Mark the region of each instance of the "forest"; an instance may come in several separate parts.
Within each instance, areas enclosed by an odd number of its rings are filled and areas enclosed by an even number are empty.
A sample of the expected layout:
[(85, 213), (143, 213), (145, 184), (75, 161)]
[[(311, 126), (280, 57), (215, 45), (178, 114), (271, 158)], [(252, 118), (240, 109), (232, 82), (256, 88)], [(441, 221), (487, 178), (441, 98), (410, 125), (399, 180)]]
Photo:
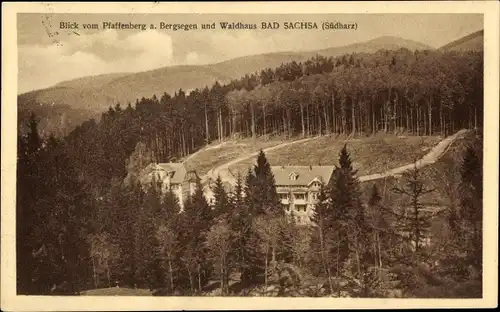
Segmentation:
[(210, 283), (217, 280), (221, 295), (238, 294), (229, 283), (235, 274), (239, 276), (240, 290), (279, 282), (279, 295), (286, 295), (306, 275), (325, 281), (321, 291), (302, 295), (312, 296), (321, 295), (364, 297), (388, 297), (390, 289), (399, 288), (408, 297), (481, 297), (482, 260), (477, 255), (482, 253), (482, 160), (478, 155), (480, 148), (474, 145), (466, 148), (460, 160), (461, 181), (455, 181), (459, 203), (447, 209), (446, 220), (450, 235), (437, 260), (424, 242), (430, 227), (421, 197), (432, 190), (423, 185), (418, 168), (404, 175), (406, 182), (392, 191), (408, 198), (408, 207), (395, 207), (383, 202), (375, 185), (367, 200), (362, 199), (360, 185), (346, 146), (339, 156), (339, 166), (324, 189), (316, 211), (314, 227), (299, 227), (280, 208), (268, 162), (264, 154), (260, 154), (255, 168), (239, 180), (234, 192), (228, 194), (218, 180), (214, 190), (216, 198), (213, 206), (208, 205), (200, 188), (186, 203), (182, 214), (173, 194), (159, 194), (156, 184), (144, 191), (134, 180), (126, 186), (122, 181), (130, 170), (140, 170), (132, 154), (142, 143), (151, 153), (151, 161), (175, 161), (212, 142), (233, 138), (281, 135), (287, 138), (333, 134), (363, 136), (381, 132), (411, 135), (447, 135), (463, 128), (482, 128), (483, 104), (483, 54), (401, 50), (368, 54), (353, 54), (335, 58), (315, 57), (303, 64), (292, 62), (243, 77), (226, 85), (216, 84), (201, 90), (183, 91), (140, 99), (124, 108), (117, 104), (102, 115), (101, 120), (88, 120), (62, 139), (39, 137), (36, 115), (29, 120), (27, 134), (19, 135), (17, 183), (17, 238), (18, 294), (74, 294), (87, 289), (117, 286), (162, 289), (166, 295), (201, 295)]
[(335, 59), (318, 56), (302, 64), (291, 62), (274, 69), (267, 69), (258, 74), (247, 75), (227, 85), (216, 83), (211, 87), (188, 92), (180, 90), (173, 95), (166, 94), (139, 99), (123, 108), (119, 103), (103, 114), (100, 121), (90, 120), (75, 129), (64, 139), (70, 147), (67, 152), (87, 179), (100, 188), (108, 189), (111, 177), (122, 177), (126, 175), (126, 161), (139, 141), (145, 143), (153, 152), (153, 159), (158, 162), (176, 161), (211, 142), (233, 138), (280, 135), (290, 137), (335, 134), (370, 135), (377, 132), (400, 133), (419, 135), (448, 135), (462, 128), (482, 127), (483, 105), (483, 54), (472, 52), (466, 53), (426, 51), (421, 52), (402, 49), (398, 51), (380, 51), (374, 54), (359, 54), (345, 55)]

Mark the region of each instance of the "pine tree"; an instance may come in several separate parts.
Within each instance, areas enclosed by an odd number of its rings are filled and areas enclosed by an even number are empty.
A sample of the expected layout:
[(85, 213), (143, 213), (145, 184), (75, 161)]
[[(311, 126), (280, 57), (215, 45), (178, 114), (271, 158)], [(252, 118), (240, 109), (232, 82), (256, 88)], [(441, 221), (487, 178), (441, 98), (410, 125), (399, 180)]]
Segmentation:
[(281, 209), (279, 197), (276, 190), (274, 177), (271, 170), (271, 167), (263, 151), (261, 150), (257, 158), (257, 163), (254, 167), (254, 171), (253, 180), (249, 183), (253, 186), (249, 189), (255, 193), (252, 195), (253, 203), (258, 214), (266, 214), (280, 216), (284, 216), (284, 211)]
[(405, 187), (397, 187), (393, 188), (394, 193), (405, 195), (408, 199), (408, 204), (402, 208), (402, 211), (398, 213), (399, 225), (399, 229), (400, 233), (406, 236), (411, 245), (410, 247), (413, 251), (410, 261), (415, 264), (419, 263), (424, 255), (424, 251), (422, 249), (425, 240), (430, 230), (430, 217), (429, 213), (425, 212), (422, 200), (425, 195), (434, 191), (434, 189), (427, 188), (423, 183), (420, 171), (415, 164), (414, 168), (403, 174), (405, 183)]
[(106, 218), (110, 224), (105, 223), (101, 226), (107, 227), (113, 241), (119, 246), (120, 257), (118, 263), (116, 271), (120, 273), (116, 277), (121, 285), (125, 285), (129, 287), (134, 287), (138, 282), (135, 274), (140, 255), (137, 254), (136, 246), (139, 242), (136, 239), (136, 225), (138, 213), (141, 209), (143, 201), (144, 193), (140, 184), (137, 180), (136, 182), (123, 188), (121, 184), (113, 185), (108, 195), (105, 199), (105, 205), (104, 210), (111, 212), (111, 218)]
[(228, 212), (229, 206), (229, 199), (221, 179), (219, 175), (215, 183), (213, 190), (214, 196), (214, 201), (212, 209), (213, 212), (212, 217), (214, 220), (217, 219)]
[(466, 246), (466, 260), (468, 264), (473, 266), (478, 272), (482, 272), (482, 217), (483, 203), (482, 199), (483, 195), (483, 183), (482, 164), (473, 147), (467, 147), (461, 167), (461, 182), (459, 186), (460, 194), (460, 205), (458, 217), (462, 226), (458, 229), (462, 243)]
[[(339, 155), (339, 163), (340, 167), (335, 168), (328, 186), (329, 190), (329, 197), (332, 206), (331, 213), (325, 220), (325, 225), (327, 232), (332, 231), (336, 234), (337, 244), (336, 266), (334, 271), (336, 276), (341, 276), (344, 265), (349, 257), (349, 252), (353, 245), (359, 232), (359, 228), (364, 221), (363, 216), (363, 208), (360, 201), (359, 186), (359, 182), (356, 176), (357, 171), (353, 169), (351, 160), (345, 144)], [(350, 231), (349, 228), (356, 229), (355, 231)]]
[(182, 247), (179, 243), (178, 238), (178, 230), (183, 225), (178, 223), (181, 219), (179, 215), (180, 209), (179, 201), (177, 197), (171, 189), (167, 189), (162, 199), (161, 206), (161, 211), (160, 215), (156, 217), (159, 221), (156, 231), (156, 239), (158, 243), (157, 255), (162, 278), (163, 279), (158, 282), (167, 288), (168, 293), (172, 294), (176, 286), (176, 282), (175, 273), (179, 270), (178, 266), (178, 254)]
[(38, 122), (35, 116), (31, 115), (27, 137), (20, 137), (18, 174), (17, 227), (18, 234), (17, 247), (18, 283), (19, 293), (43, 294), (54, 293), (74, 294), (80, 289), (89, 277), (85, 269), (89, 258), (89, 246), (85, 238), (91, 228), (90, 224), (94, 206), (84, 185), (77, 179), (73, 165), (63, 148), (63, 144), (52, 136), (45, 141), (41, 139), (38, 133)]
[(239, 259), (238, 264), (241, 275), (241, 280), (244, 285), (258, 283), (263, 277), (265, 264), (262, 260), (263, 258), (259, 248), (259, 237), (253, 226), (253, 220), (264, 213), (261, 204), (261, 195), (258, 191), (258, 181), (253, 171), (249, 168), (243, 189), (244, 197), (239, 207), (235, 207), (235, 212), (238, 214), (236, 233), (239, 233)]
[[(357, 277), (359, 281), (366, 271), (365, 260), (367, 256), (367, 239), (366, 235), (367, 225), (365, 218), (365, 209), (360, 200), (359, 183), (346, 146), (345, 144), (339, 155), (339, 167), (335, 168), (328, 184), (320, 193), (320, 201), (316, 207), (313, 221), (316, 225), (316, 236), (320, 239), (319, 253), (324, 271), (328, 278), (331, 292), (333, 293), (334, 287), (333, 279)], [(337, 284), (336, 294), (340, 295), (340, 284)]]
[(28, 126), (29, 130), (26, 136), (19, 136), (18, 149), (17, 181), (16, 186), (17, 190), (16, 211), (16, 242), (17, 288), (19, 294), (35, 294), (37, 290), (32, 280), (37, 278), (36, 260), (32, 257), (32, 252), (40, 248), (37, 236), (32, 233), (37, 233), (36, 224), (36, 201), (38, 197), (38, 192), (37, 185), (42, 182), (38, 174), (40, 164), (38, 164), (39, 154), (41, 147), (41, 140), (39, 136), (37, 127), (38, 121), (33, 113), (29, 121)]
[(206, 236), (213, 223), (211, 209), (206, 200), (199, 180), (194, 194), (188, 200), (184, 208), (184, 212), (181, 221), (184, 228), (181, 235), (179, 243), (184, 247), (181, 258), (185, 264), (188, 275), (188, 280), (190, 285), (191, 291), (201, 292), (202, 288), (208, 280), (212, 265), (208, 262), (207, 252)]
[(136, 217), (137, 218), (134, 226), (135, 230), (135, 257), (136, 264), (135, 277), (139, 287), (146, 287), (150, 289), (154, 288), (157, 283), (156, 279), (157, 273), (156, 248), (157, 248), (155, 224), (155, 213), (160, 210), (160, 203), (158, 191), (155, 184), (153, 184), (148, 187), (140, 208)]
[(247, 209), (247, 202), (243, 195), (245, 186), (243, 184), (242, 178), (240, 174), (238, 174), (233, 192), (231, 193), (230, 200), (232, 209), (230, 211), (227, 216), (228, 223), (231, 231), (231, 236), (230, 240), (231, 244), (231, 248), (228, 257), (228, 262), (229, 270), (237, 270), (243, 273), (246, 267), (248, 256), (248, 239), (251, 223), (251, 217), (249, 209)]

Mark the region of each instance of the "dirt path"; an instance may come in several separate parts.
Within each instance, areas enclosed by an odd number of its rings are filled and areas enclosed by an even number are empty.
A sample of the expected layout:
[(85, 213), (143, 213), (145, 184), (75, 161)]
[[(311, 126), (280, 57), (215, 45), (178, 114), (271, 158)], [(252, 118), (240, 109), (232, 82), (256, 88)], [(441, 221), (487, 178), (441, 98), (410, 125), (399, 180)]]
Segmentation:
[[(419, 168), (435, 163), (448, 149), (451, 144), (458, 138), (463, 136), (468, 130), (463, 129), (450, 136), (447, 137), (442, 140), (420, 159), (416, 161), (417, 168)], [(247, 159), (257, 156), (259, 152), (255, 152), (243, 157), (237, 158), (217, 167), (211, 169), (206, 175), (201, 178), (203, 185), (211, 179), (215, 180), (219, 174), (223, 182), (228, 182), (234, 185), (237, 179), (229, 172), (229, 167)], [(394, 168), (382, 173), (378, 173), (359, 177), (360, 182), (370, 181), (385, 178), (391, 176), (397, 176), (410, 169), (416, 164), (414, 163), (409, 163), (409, 164)], [(317, 138), (319, 137), (313, 137), (285, 143), (270, 147), (262, 150), (266, 153), (294, 144), (306, 142)]]
[(463, 136), (468, 130), (462, 129), (454, 134), (443, 139), (435, 146), (425, 155), (414, 163), (410, 163), (396, 168), (391, 169), (385, 172), (381, 173), (374, 174), (362, 176), (358, 179), (362, 182), (380, 179), (385, 178), (391, 176), (395, 176), (399, 175), (415, 166), (419, 168), (435, 163), (448, 149), (453, 142), (458, 138)]

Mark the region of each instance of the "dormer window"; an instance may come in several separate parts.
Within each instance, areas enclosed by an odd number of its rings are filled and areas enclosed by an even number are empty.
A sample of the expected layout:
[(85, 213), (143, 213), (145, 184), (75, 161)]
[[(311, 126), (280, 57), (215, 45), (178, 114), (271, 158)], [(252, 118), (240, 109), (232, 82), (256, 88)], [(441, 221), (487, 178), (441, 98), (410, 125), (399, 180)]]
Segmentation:
[(290, 180), (294, 181), (297, 180), (298, 176), (299, 175), (294, 172), (291, 172), (289, 176)]
[(317, 178), (313, 179), (309, 184), (308, 183), (309, 187), (317, 188), (320, 188), (322, 184), (320, 180)]

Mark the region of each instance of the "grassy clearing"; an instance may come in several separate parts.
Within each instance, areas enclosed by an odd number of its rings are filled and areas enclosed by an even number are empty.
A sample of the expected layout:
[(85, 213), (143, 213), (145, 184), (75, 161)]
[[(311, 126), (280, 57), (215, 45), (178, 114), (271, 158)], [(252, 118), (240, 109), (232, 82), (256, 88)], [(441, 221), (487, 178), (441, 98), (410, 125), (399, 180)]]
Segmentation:
[(212, 145), (205, 148), (189, 159), (185, 163), (187, 170), (196, 170), (199, 176), (203, 176), (211, 169), (219, 165), (221, 165), (236, 158), (244, 156), (254, 152), (286, 142), (293, 140), (276, 137), (272, 138), (257, 138), (255, 141), (250, 138), (240, 139), (242, 140), (229, 141), (219, 144)]
[[(420, 175), (425, 186), (436, 190), (425, 197), (425, 203), (442, 206), (450, 204), (451, 197), (453, 197), (454, 188), (460, 181), (460, 170), (464, 152), (467, 146), (473, 143), (477, 139), (477, 135), (473, 130), (462, 137), (453, 142), (443, 156), (436, 161), (436, 163), (421, 168)], [(401, 196), (393, 193), (391, 189), (397, 186), (403, 186), (404, 180), (402, 177), (396, 178), (392, 177), (390, 178), (362, 183), (367, 192), (373, 183), (376, 183), (380, 190), (385, 190), (386, 201), (398, 204)]]
[[(449, 148), (441, 158), (435, 163), (421, 168), (420, 172), (420, 176), (424, 185), (428, 189), (434, 189), (434, 192), (424, 195), (421, 200), (422, 204), (426, 206), (430, 209), (442, 210), (452, 206), (458, 205), (458, 185), (461, 179), (460, 174), (461, 166), (465, 149), (478, 140), (476, 131), (469, 131), (463, 138), (459, 138), (451, 144)], [(376, 184), (383, 198), (383, 205), (394, 209), (405, 206), (410, 205), (410, 199), (406, 196), (397, 194), (391, 190), (395, 187), (405, 187), (405, 181), (403, 177), (390, 177), (388, 178), (361, 183), (363, 202), (367, 202), (369, 197), (372, 186)], [(445, 213), (433, 217), (431, 232), (433, 236), (438, 236), (443, 231), (443, 227), (445, 223)], [(478, 149), (477, 153), (482, 153)]]
[(81, 295), (88, 296), (152, 296), (152, 292), (150, 290), (146, 289), (119, 288), (115, 287), (110, 287), (112, 288), (105, 288), (89, 290), (82, 292)]
[[(348, 140), (333, 136), (325, 136), (306, 142), (292, 145), (266, 153), (266, 155), (271, 165), (334, 165), (338, 164), (338, 155), (345, 143), (349, 151), (354, 162), (353, 165), (358, 171), (358, 176), (381, 172), (393, 168), (413, 162), (417, 158), (424, 156), (432, 147), (440, 141), (440, 137), (433, 136), (419, 137), (413, 136), (403, 137), (383, 135), (352, 139)], [(255, 163), (257, 158), (253, 157), (229, 168), (235, 175), (238, 171), (243, 174), (247, 171), (248, 167)]]

